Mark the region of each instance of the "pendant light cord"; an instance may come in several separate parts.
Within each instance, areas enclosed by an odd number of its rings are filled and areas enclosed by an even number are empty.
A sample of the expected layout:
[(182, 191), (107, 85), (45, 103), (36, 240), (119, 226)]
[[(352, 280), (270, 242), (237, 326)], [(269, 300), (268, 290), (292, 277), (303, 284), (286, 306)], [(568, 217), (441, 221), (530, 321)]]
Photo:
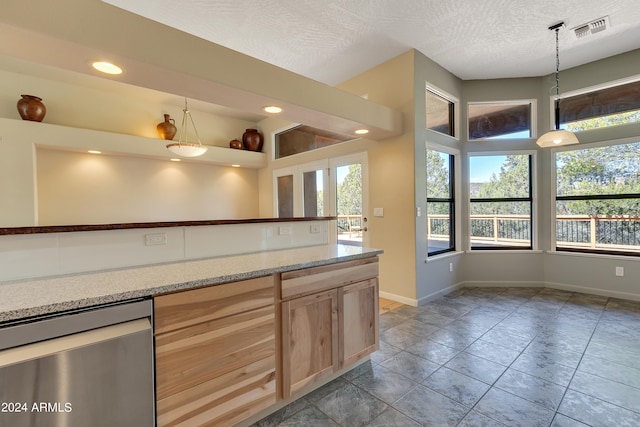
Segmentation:
[(560, 100), (559, 81), (559, 68), (560, 64), (559, 59), (559, 31), (560, 27), (555, 27), (556, 52), (556, 67), (555, 78), (556, 82), (555, 86), (556, 88), (555, 111), (555, 129), (558, 130), (560, 129), (560, 109), (559, 104)]

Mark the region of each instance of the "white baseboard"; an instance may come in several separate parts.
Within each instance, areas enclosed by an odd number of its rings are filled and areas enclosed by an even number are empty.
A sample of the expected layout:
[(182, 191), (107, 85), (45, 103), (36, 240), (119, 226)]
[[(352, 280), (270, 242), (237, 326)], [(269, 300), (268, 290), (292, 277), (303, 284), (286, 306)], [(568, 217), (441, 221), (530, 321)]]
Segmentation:
[(582, 286), (558, 283), (550, 282), (545, 282), (546, 287), (563, 290), (574, 292), (597, 295), (636, 301), (640, 301), (640, 294), (635, 293), (615, 291), (608, 289), (594, 288)]
[(543, 287), (547, 286), (545, 282), (537, 281), (466, 281), (462, 283), (463, 287)]
[(418, 305), (418, 300), (417, 300), (413, 298), (409, 298), (398, 295), (383, 291), (379, 291), (379, 297), (383, 298), (397, 302), (415, 307), (419, 306)]
[(464, 287), (464, 281), (450, 286), (422, 297), (418, 301), (418, 305), (423, 305), (427, 303)]
[(552, 282), (530, 281), (467, 281), (462, 283), (462, 287), (544, 287), (580, 293), (597, 295), (623, 299), (636, 301), (640, 301), (640, 294), (627, 292), (622, 292), (609, 289), (595, 288), (576, 285)]

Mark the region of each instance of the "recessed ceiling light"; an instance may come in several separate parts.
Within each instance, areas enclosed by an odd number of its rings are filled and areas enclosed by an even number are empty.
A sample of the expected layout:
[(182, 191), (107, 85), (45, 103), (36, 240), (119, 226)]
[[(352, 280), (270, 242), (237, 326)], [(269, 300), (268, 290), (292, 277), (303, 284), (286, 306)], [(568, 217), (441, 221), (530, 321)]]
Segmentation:
[(232, 164), (231, 166), (235, 168), (239, 168), (241, 166), (238, 164)]
[(171, 158), (168, 160), (175, 162), (180, 162), (181, 160), (182, 159), (175, 158)]
[(91, 63), (93, 64), (91, 65), (97, 70), (107, 74), (116, 75), (122, 74), (123, 70), (118, 66), (109, 62), (99, 61)]
[(268, 105), (270, 106), (265, 106), (263, 109), (265, 112), (273, 114), (281, 113), (282, 112), (282, 108), (274, 105)]
[(93, 154), (101, 154), (101, 151), (95, 150), (88, 150), (88, 153)]
[(355, 131), (356, 134), (361, 135), (368, 134), (369, 132), (369, 130), (367, 129), (359, 129)]

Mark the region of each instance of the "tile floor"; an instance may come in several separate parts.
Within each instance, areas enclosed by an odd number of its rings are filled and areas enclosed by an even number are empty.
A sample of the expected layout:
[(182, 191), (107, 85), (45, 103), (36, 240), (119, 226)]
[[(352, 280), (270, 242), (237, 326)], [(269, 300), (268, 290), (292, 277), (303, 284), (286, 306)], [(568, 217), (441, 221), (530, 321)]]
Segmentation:
[(405, 306), (381, 315), (381, 348), (366, 363), (255, 424), (256, 427), (269, 426), (313, 427), (318, 426), (368, 427), (459, 426), (640, 426), (640, 302), (636, 302), (544, 288), (465, 288), (418, 308)]

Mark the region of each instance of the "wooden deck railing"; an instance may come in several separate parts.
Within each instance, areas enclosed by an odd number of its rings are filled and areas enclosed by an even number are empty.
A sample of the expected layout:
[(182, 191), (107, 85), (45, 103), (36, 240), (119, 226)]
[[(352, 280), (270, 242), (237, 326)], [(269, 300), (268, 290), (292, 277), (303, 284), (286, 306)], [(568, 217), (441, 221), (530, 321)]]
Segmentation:
[[(568, 247), (630, 250), (635, 251), (640, 250), (640, 216), (621, 215), (617, 216), (593, 217), (586, 215), (558, 215), (556, 219), (556, 238), (558, 243)], [(526, 215), (471, 215), (470, 220), (471, 242), (483, 244), (503, 244), (516, 245), (529, 243), (530, 217)], [(449, 215), (428, 215), (428, 239), (435, 240), (448, 240), (449, 220)]]

